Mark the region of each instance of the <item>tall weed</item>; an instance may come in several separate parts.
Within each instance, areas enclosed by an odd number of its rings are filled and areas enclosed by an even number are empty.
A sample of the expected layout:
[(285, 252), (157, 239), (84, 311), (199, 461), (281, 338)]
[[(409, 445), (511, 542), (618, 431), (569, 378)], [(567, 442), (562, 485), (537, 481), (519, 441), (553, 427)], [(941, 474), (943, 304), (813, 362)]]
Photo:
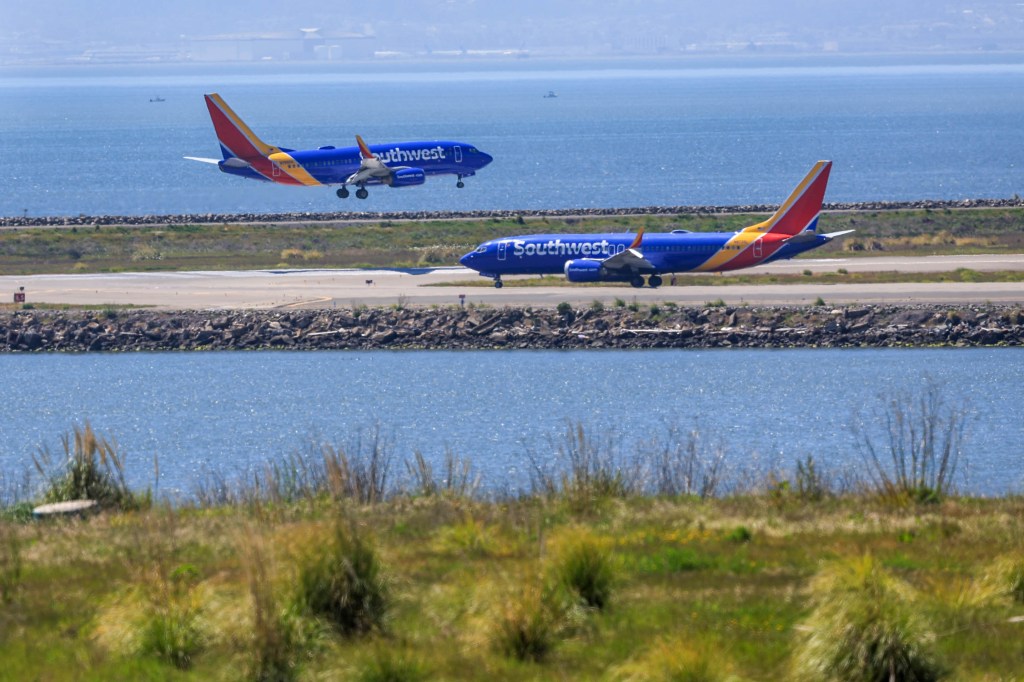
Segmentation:
[(15, 524), (0, 520), (0, 603), (9, 604), (13, 599), (21, 581), (23, 566), (21, 547), (21, 540), (18, 530)]
[(39, 473), (50, 482), (43, 495), (46, 502), (58, 502), (83, 499), (95, 500), (100, 507), (127, 510), (139, 509), (149, 498), (136, 496), (129, 488), (125, 476), (124, 459), (115, 442), (109, 441), (95, 433), (90, 424), (86, 423), (84, 427), (73, 426), (73, 434), (61, 436), (64, 454), (63, 467), (54, 465), (52, 456), (46, 448), (32, 458)]
[(855, 429), (858, 444), (871, 475), (874, 491), (882, 497), (896, 501), (935, 502), (955, 491), (955, 481), (961, 458), (968, 412), (965, 406), (947, 404), (939, 384), (929, 378), (920, 394), (900, 392), (887, 399), (871, 416), (870, 421), (883, 426), (883, 433), (879, 437), (870, 426), (862, 423)]
[(261, 535), (251, 531), (241, 549), (244, 559), (253, 611), (253, 626), (252, 655), (248, 678), (260, 682), (286, 682), (296, 679), (299, 671), (300, 654), (303, 644), (301, 631), (293, 614), (281, 610), (275, 594), (270, 570), (270, 559)]
[(684, 432), (677, 425), (670, 425), (664, 440), (655, 440), (646, 447), (650, 470), (649, 489), (656, 495), (669, 497), (694, 495), (704, 499), (715, 496), (722, 482), (727, 458), (724, 445), (710, 446), (702, 437), (698, 427)]
[(620, 498), (640, 491), (640, 472), (634, 462), (626, 458), (617, 443), (610, 439), (603, 441), (588, 435), (582, 423), (568, 423), (561, 440), (552, 440), (553, 458), (545, 461), (534, 452), (528, 452), (532, 493), (552, 497), (563, 496), (575, 511), (589, 511), (597, 504), (610, 498)]
[(478, 490), (480, 479), (478, 475), (473, 475), (471, 463), (467, 460), (459, 458), (451, 450), (446, 450), (443, 471), (437, 477), (431, 464), (419, 451), (415, 451), (413, 463), (406, 460), (406, 471), (412, 482), (412, 493), (426, 497), (441, 496), (452, 498), (471, 498)]

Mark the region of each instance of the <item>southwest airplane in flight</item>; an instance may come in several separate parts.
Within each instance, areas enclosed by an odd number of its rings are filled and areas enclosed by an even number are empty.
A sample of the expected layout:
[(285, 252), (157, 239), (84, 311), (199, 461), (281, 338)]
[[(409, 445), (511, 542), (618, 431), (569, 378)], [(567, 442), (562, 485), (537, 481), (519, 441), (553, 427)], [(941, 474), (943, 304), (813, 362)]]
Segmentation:
[(338, 198), (348, 198), (348, 186), (355, 186), (357, 198), (364, 199), (369, 195), (365, 185), (381, 184), (396, 187), (423, 185), (427, 175), (445, 174), (456, 175), (458, 188), (464, 187), (463, 178), (471, 176), (491, 162), (493, 157), (466, 143), (449, 141), (423, 141), (368, 145), (356, 134), (357, 146), (338, 148), (326, 145), (313, 150), (295, 150), (269, 145), (256, 136), (217, 93), (204, 96), (223, 154), (223, 160), (195, 157), (184, 158), (218, 165), (221, 171), (238, 176), (290, 185), (318, 186), (323, 185), (342, 185), (337, 191)]
[(508, 237), (487, 241), (460, 259), (462, 265), (494, 280), (494, 286), (501, 288), (503, 275), (564, 273), (569, 282), (623, 281), (639, 288), (645, 284), (655, 288), (662, 285), (662, 274), (693, 271), (712, 272), (740, 269), (792, 257), (826, 243), (853, 230), (823, 234), (817, 232), (817, 225), (832, 161), (819, 161), (775, 213), (766, 221), (729, 233), (694, 233), (684, 230), (644, 235), (642, 228), (638, 233), (588, 234), (549, 234)]

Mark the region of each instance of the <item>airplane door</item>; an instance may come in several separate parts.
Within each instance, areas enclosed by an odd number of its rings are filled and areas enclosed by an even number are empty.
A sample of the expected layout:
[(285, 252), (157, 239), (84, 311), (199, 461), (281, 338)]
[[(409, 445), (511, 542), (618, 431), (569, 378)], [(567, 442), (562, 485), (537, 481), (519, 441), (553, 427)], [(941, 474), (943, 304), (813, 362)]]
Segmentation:
[(501, 241), (498, 245), (498, 261), (506, 261), (506, 254), (507, 242)]
[(762, 241), (760, 238), (754, 241), (753, 248), (753, 254), (754, 258), (758, 259), (762, 258)]
[(454, 149), (455, 163), (462, 163), (462, 153), (461, 146), (455, 145)]
[(272, 168), (272, 175), (277, 178), (280, 174), (280, 169), (279, 165), (275, 162), (271, 162)]

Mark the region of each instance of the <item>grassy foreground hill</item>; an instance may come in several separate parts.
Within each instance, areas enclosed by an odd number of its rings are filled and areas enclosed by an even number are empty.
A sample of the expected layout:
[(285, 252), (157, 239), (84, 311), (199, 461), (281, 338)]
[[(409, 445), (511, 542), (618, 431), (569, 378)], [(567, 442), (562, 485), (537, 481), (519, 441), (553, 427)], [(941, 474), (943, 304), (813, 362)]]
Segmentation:
[(469, 466), (452, 456), (438, 472), (419, 457), (407, 464), (408, 484), (385, 495), (387, 460), (325, 447), (308, 460), (293, 458), (234, 486), (215, 481), (182, 507), (162, 506), (125, 489), (115, 450), (88, 430), (75, 433), (76, 475), (53, 478), (50, 491), (72, 480), (90, 482), (89, 496), (107, 500), (108, 509), (83, 519), (28, 521), (24, 504), (4, 507), (0, 525), (0, 679), (517, 680), (1016, 680), (1024, 661), (1024, 499), (976, 499), (949, 495), (947, 489), (887, 476), (854, 485), (824, 474), (810, 457), (790, 471), (725, 491), (715, 461), (679, 450), (654, 489), (641, 486), (581, 432), (569, 430), (559, 450), (570, 462), (562, 475), (538, 470), (530, 492), (481, 498)]

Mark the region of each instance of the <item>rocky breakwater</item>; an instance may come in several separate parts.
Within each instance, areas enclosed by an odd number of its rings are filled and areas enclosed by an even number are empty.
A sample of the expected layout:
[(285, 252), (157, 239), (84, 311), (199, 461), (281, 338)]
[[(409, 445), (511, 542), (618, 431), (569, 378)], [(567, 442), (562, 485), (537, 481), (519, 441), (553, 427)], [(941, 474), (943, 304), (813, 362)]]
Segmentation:
[(47, 352), (284, 349), (487, 349), (698, 348), (897, 347), (906, 346), (1024, 346), (1024, 312), (1018, 307), (988, 306), (935, 307), (931, 306), (789, 307), (679, 307), (663, 305), (601, 309), (595, 307), (573, 310), (562, 304), (558, 310), (521, 308), (369, 308), (285, 311), (58, 311), (24, 310), (0, 313), (0, 352)]
[[(77, 227), (263, 223), (335, 223), (387, 221), (501, 219), (628, 216), (633, 215), (689, 215), (751, 213), (773, 213), (778, 206), (762, 204), (740, 205), (658, 206), (617, 208), (585, 208), (533, 210), (419, 211), (397, 212), (312, 212), (278, 213), (130, 215), (24, 216), (0, 216), (0, 227)], [(1024, 206), (1024, 199), (1014, 197), (1006, 199), (921, 200), (902, 202), (887, 202), (827, 203), (822, 207), (827, 211), (886, 211), (893, 210), (983, 208), (1007, 208)]]

